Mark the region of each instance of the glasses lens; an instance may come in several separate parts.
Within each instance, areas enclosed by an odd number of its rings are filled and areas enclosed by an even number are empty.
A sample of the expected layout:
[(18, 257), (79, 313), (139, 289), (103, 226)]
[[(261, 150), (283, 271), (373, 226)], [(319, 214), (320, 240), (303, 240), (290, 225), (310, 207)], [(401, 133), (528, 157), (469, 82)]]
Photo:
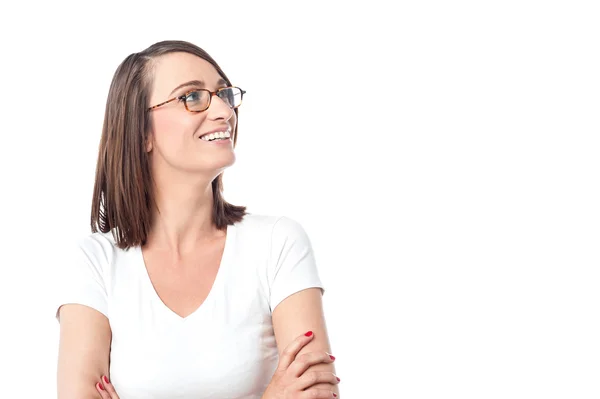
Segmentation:
[(188, 93), (186, 97), (186, 102), (187, 106), (190, 111), (202, 111), (207, 109), (208, 107), (210, 95), (207, 91), (201, 90), (197, 90)]
[(234, 87), (229, 87), (221, 90), (216, 94), (220, 98), (232, 108), (237, 108), (241, 104), (242, 100), (242, 92), (240, 88)]

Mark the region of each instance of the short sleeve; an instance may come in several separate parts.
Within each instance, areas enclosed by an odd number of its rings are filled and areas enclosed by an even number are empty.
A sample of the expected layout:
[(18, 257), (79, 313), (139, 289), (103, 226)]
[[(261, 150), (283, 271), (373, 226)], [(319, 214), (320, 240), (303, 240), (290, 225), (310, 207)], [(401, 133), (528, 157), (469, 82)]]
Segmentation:
[(320, 279), (311, 242), (303, 227), (297, 222), (287, 217), (281, 216), (273, 225), (271, 240), (271, 248), (269, 264), (269, 276), (270, 292), (269, 303), (272, 312), (281, 301), (295, 293), (308, 288), (320, 288), (324, 293), (324, 287)]
[(106, 267), (106, 255), (105, 250), (99, 242), (89, 237), (80, 241), (72, 247), (59, 266), (56, 285), (56, 317), (59, 321), (59, 310), (62, 305), (69, 304), (81, 304), (93, 308), (108, 317), (108, 302), (104, 274)]

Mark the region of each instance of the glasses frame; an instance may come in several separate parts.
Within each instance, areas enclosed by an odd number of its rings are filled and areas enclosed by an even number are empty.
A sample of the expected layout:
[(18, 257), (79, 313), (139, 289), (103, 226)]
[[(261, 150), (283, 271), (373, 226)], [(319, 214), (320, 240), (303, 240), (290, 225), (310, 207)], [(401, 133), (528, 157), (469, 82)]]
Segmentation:
[[(188, 112), (197, 113), (206, 111), (210, 106), (212, 101), (212, 97), (222, 91), (228, 89), (239, 89), (241, 93), (241, 97), (240, 104), (235, 107), (232, 107), (232, 109), (236, 109), (241, 105), (243, 101), (243, 97), (246, 91), (236, 86), (227, 86), (219, 89), (215, 91), (211, 91), (207, 89), (193, 89), (186, 91), (183, 95), (177, 96), (156, 105), (152, 106), (147, 109), (149, 111), (171, 102), (175, 100), (179, 100), (183, 101), (185, 108)], [(203, 91), (209, 93), (209, 98), (208, 103), (205, 109), (201, 110), (190, 110), (188, 107), (187, 101), (186, 99), (189, 94), (198, 91)]]

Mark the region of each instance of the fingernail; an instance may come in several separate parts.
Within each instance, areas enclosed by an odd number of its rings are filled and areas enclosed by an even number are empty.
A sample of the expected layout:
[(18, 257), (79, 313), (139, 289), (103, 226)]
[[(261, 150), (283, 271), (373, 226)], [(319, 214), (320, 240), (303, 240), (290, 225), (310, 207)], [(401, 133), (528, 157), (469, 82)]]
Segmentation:
[(339, 377), (336, 377), (339, 383), (341, 381)]
[(104, 391), (104, 388), (101, 383), (97, 383), (98, 390), (99, 389), (103, 391)]
[(337, 394), (335, 393), (333, 393), (333, 397), (337, 397)]
[(313, 335), (313, 332), (311, 331), (307, 331), (309, 332), (305, 333), (305, 336), (309, 337)]
[(103, 379), (106, 384), (110, 383), (109, 382), (108, 378), (105, 376), (103, 376)]
[(335, 360), (335, 357), (332, 355), (330, 355), (331, 360)]

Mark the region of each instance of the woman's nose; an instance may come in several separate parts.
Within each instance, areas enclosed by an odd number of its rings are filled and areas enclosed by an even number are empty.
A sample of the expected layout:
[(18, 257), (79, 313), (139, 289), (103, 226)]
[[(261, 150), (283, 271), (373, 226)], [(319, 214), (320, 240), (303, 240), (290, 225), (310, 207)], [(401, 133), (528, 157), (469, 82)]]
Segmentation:
[(228, 120), (233, 113), (233, 109), (229, 105), (228, 103), (216, 95), (213, 95), (209, 107), (207, 111), (212, 119), (223, 119)]

